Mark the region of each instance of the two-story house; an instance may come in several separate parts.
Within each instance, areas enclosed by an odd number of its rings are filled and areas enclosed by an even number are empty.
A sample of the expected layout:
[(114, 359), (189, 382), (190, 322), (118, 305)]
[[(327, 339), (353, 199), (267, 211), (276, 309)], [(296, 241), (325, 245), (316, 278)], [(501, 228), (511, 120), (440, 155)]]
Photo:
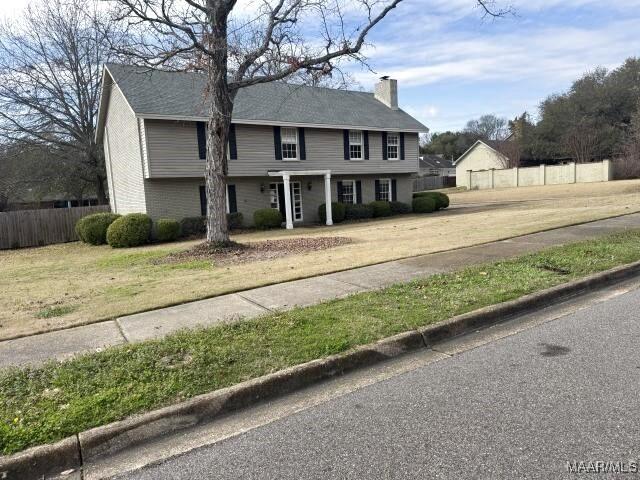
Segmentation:
[[(254, 210), (270, 207), (281, 210), (289, 229), (295, 224), (317, 222), (319, 205), (326, 202), (365, 203), (375, 200), (396, 200), (410, 203), (412, 194), (412, 176), (418, 172), (418, 135), (428, 129), (398, 107), (397, 81), (383, 78), (372, 93), (276, 83), (261, 84), (240, 90), (235, 101), (229, 146), (227, 204), (228, 212), (242, 212), (246, 226), (252, 224)], [(96, 141), (104, 144), (111, 208), (116, 213), (144, 212), (155, 218), (180, 218), (207, 214), (204, 180), (206, 144), (206, 110), (203, 99), (204, 74), (171, 72), (108, 64), (104, 71)]]

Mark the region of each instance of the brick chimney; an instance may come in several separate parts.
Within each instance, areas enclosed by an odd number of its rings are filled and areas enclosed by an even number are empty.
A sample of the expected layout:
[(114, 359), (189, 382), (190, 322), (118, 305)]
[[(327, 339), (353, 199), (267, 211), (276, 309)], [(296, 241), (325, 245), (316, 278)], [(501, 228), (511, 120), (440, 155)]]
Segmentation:
[(376, 99), (392, 109), (398, 110), (398, 103), (397, 80), (391, 79), (387, 76), (383, 76), (375, 86), (375, 90), (374, 95)]

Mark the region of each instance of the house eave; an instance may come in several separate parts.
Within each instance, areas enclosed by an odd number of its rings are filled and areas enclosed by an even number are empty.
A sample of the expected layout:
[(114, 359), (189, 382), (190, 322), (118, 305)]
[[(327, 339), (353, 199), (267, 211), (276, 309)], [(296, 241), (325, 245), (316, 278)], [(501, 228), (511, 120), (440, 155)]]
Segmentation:
[[(296, 127), (301, 127), (327, 129), (338, 129), (342, 130), (346, 129), (376, 131), (394, 131), (410, 133), (428, 133), (428, 128), (427, 130), (411, 128), (412, 129), (400, 128), (384, 128), (361, 125), (327, 124), (299, 123), (287, 122), (269, 120), (235, 119), (231, 122), (235, 124), (269, 126)], [(165, 115), (139, 113), (135, 116), (147, 120), (189, 121), (194, 121), (206, 122), (209, 117), (201, 116), (187, 116)]]

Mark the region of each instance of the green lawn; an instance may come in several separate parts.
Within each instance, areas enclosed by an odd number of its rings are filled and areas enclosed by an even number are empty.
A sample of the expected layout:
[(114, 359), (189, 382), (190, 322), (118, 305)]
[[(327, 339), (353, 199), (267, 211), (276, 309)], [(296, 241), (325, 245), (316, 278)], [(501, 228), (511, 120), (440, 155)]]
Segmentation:
[(363, 293), (318, 305), (214, 328), (182, 332), (160, 340), (112, 348), (102, 352), (85, 355), (64, 363), (50, 363), (42, 367), (6, 370), (0, 374), (0, 452), (10, 454), (30, 446), (54, 441), (80, 431), (240, 382), (294, 365), (333, 354), (398, 333), (436, 322), (489, 305), (508, 300), (616, 266), (640, 260), (640, 231), (633, 231), (524, 256), (517, 259), (468, 268), (458, 272), (443, 274), (369, 293)]

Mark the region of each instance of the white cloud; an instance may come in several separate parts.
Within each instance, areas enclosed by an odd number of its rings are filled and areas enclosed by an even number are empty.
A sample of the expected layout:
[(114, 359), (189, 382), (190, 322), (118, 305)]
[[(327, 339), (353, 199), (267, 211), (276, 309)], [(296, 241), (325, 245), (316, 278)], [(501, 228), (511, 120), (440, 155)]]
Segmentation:
[[(550, 77), (570, 80), (599, 65), (609, 67), (619, 64), (621, 60), (636, 53), (634, 47), (640, 27), (640, 18), (609, 23), (598, 28), (560, 27), (538, 28), (534, 25), (532, 29), (492, 35), (456, 34), (443, 34), (423, 37), (423, 39), (411, 38), (406, 42), (385, 44), (368, 51), (370, 62), (375, 69), (396, 78), (405, 86), (426, 85), (439, 82), (455, 80), (477, 81), (494, 79), (503, 81), (540, 80)], [(369, 85), (375, 80), (375, 74), (360, 72), (355, 76), (362, 84)]]

